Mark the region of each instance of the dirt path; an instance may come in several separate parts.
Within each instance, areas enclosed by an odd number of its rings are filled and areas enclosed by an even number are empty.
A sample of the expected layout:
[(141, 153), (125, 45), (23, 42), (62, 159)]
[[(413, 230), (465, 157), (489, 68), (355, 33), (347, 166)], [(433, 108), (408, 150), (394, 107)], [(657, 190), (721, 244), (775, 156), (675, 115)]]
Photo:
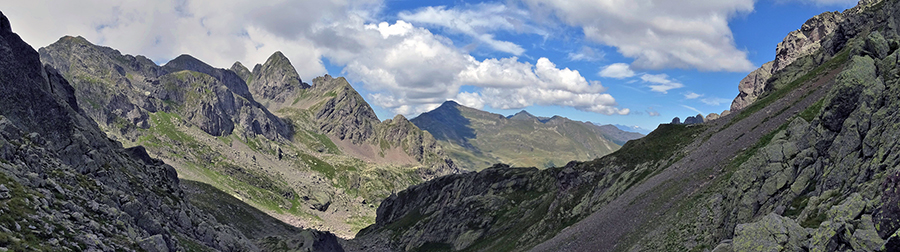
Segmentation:
[[(687, 148), (689, 154), (660, 173), (644, 182), (630, 189), (614, 200), (583, 220), (563, 230), (553, 238), (535, 247), (530, 251), (604, 251), (623, 250), (632, 245), (622, 241), (636, 232), (639, 227), (647, 224), (658, 223), (677, 203), (706, 186), (713, 176), (718, 176), (727, 163), (741, 151), (753, 145), (764, 135), (776, 129), (794, 116), (825, 96), (833, 83), (833, 79), (843, 67), (839, 67), (813, 82), (807, 82), (784, 97), (727, 128), (722, 128), (738, 114), (737, 113), (706, 123), (710, 127)], [(672, 197), (661, 192), (673, 188), (678, 190)], [(804, 98), (802, 97), (812, 90), (816, 91)], [(709, 139), (703, 142), (704, 137), (710, 134)], [(783, 113), (776, 114), (784, 109)]]

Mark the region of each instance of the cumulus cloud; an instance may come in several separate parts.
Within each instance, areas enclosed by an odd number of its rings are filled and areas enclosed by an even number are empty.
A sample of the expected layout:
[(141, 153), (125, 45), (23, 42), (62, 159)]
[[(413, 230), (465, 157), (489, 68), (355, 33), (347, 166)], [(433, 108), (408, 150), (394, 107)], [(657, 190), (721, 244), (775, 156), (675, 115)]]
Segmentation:
[(608, 65), (602, 68), (602, 70), (598, 73), (601, 77), (621, 79), (628, 78), (635, 76), (635, 72), (631, 70), (629, 65), (625, 63), (613, 63), (615, 64)]
[[(325, 73), (324, 58), (334, 65), (343, 67), (342, 72), (355, 84), (361, 84), (369, 93), (366, 98), (373, 104), (399, 114), (412, 115), (433, 109), (445, 100), (453, 99), (472, 107), (519, 108), (534, 105), (558, 105), (604, 114), (629, 114), (628, 108), (619, 108), (615, 100), (599, 82), (587, 80), (578, 71), (559, 66), (544, 57), (530, 62), (514, 57), (478, 60), (453, 44), (450, 39), (433, 33), (419, 24), (437, 27), (468, 35), (495, 50), (517, 55), (524, 52), (523, 47), (493, 38), (495, 32), (533, 33), (544, 37), (547, 33), (522, 20), (531, 13), (496, 4), (481, 4), (459, 9), (436, 7), (422, 9), (417, 12), (401, 13), (401, 20), (391, 23), (381, 22), (376, 18), (383, 7), (381, 0), (295, 1), (279, 0), (262, 3), (248, 3), (235, 0), (218, 1), (190, 0), (144, 1), (119, 3), (111, 0), (91, 0), (79, 3), (38, 1), (18, 1), (4, 7), (18, 33), (35, 46), (43, 46), (52, 43), (64, 34), (81, 35), (95, 43), (112, 47), (129, 54), (140, 54), (162, 63), (183, 53), (191, 54), (217, 67), (228, 67), (237, 59), (248, 65), (263, 62), (275, 51), (283, 51), (305, 80)], [(476, 92), (459, 92), (463, 85), (473, 86)], [(596, 58), (603, 53), (594, 52)]]
[(572, 107), (579, 110), (600, 113), (609, 115), (616, 114), (624, 115), (629, 113), (629, 109), (619, 109), (615, 100), (598, 81), (588, 81), (576, 70), (572, 70), (567, 68), (561, 69), (547, 58), (541, 58), (533, 65), (527, 62), (521, 62), (515, 57), (500, 59), (488, 59), (471, 65), (464, 71), (459, 74), (460, 84), (483, 87), (480, 100), (491, 107), (501, 109), (518, 109), (533, 105), (555, 105)]
[(522, 10), (510, 8), (503, 4), (487, 3), (482, 3), (472, 6), (467, 6), (449, 9), (445, 6), (431, 6), (422, 8), (414, 12), (404, 11), (399, 13), (399, 18), (413, 23), (444, 28), (453, 32), (464, 34), (479, 42), (487, 45), (495, 50), (512, 54), (517, 56), (522, 55), (526, 50), (519, 45), (508, 41), (497, 40), (491, 32), (502, 31), (509, 31), (523, 33), (534, 33), (546, 36), (546, 32), (539, 28), (526, 24), (528, 13)]
[(479, 93), (471, 92), (459, 92), (454, 100), (463, 105), (469, 107), (478, 109), (482, 109), (485, 105), (485, 101)]
[[(349, 10), (380, 10), (381, 0), (319, 1), (297, 1), (279, 0), (262, 2), (250, 2), (234, 0), (213, 1), (203, 0), (125, 1), (104, 0), (63, 1), (38, 0), (34, 1), (14, 1), (5, 5), (3, 11), (15, 24), (16, 32), (34, 47), (47, 46), (63, 35), (83, 36), (94, 43), (113, 47), (127, 54), (142, 54), (161, 64), (183, 53), (190, 54), (216, 67), (229, 67), (237, 59), (246, 65), (264, 62), (274, 51), (283, 51), (291, 60), (304, 80), (323, 74), (327, 71), (321, 61), (322, 51), (310, 37), (313, 28), (322, 23), (342, 19)], [(363, 12), (354, 12), (359, 16), (368, 16)]]
[(740, 13), (748, 13), (753, 11), (754, 0), (657, 1), (647, 0), (624, 1), (614, 0), (580, 0), (564, 1), (542, 0), (521, 0), (534, 13), (555, 18), (570, 26), (580, 27), (588, 40), (614, 47), (623, 55), (635, 59), (632, 65), (638, 68), (654, 69), (671, 68), (694, 68), (706, 71), (752, 71), (755, 67), (747, 58), (747, 53), (736, 48), (731, 30), (728, 26), (729, 18)]
[(669, 79), (668, 75), (664, 74), (643, 74), (640, 78), (645, 82), (650, 83), (649, 88), (650, 86), (651, 91), (667, 94), (669, 90), (680, 88), (684, 87), (684, 85), (678, 82)]

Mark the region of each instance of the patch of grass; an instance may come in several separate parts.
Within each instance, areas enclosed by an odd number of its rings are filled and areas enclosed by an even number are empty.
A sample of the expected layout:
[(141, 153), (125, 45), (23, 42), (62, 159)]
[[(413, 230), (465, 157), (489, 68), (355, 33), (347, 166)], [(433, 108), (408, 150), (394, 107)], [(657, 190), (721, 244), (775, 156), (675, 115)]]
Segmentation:
[(691, 142), (708, 127), (704, 125), (683, 125), (661, 124), (657, 129), (646, 136), (640, 139), (629, 141), (618, 151), (610, 155), (620, 162), (627, 166), (633, 167), (640, 164), (653, 161), (664, 160), (673, 156), (676, 151), (680, 150), (687, 144)]
[(336, 171), (335, 167), (328, 163), (322, 160), (310, 155), (303, 153), (298, 154), (304, 163), (305, 162), (311, 170), (318, 172), (323, 175), (329, 179), (334, 179)]
[(414, 252), (434, 252), (453, 251), (453, 247), (451, 244), (435, 242), (425, 242), (423, 245), (417, 248), (412, 250)]
[(17, 224), (23, 229), (23, 232), (5, 233), (0, 232), (0, 247), (4, 247), (12, 251), (41, 251), (49, 249), (42, 244), (45, 240), (51, 238), (36, 232), (28, 232), (28, 225), (41, 226), (36, 223), (32, 223), (32, 217), (35, 213), (33, 202), (35, 202), (35, 198), (32, 198), (36, 193), (29, 190), (5, 174), (0, 172), (0, 184), (3, 184), (9, 191), (11, 198), (0, 201), (0, 225), (14, 229)]
[(223, 142), (226, 145), (231, 146), (234, 140), (231, 136), (232, 135), (229, 135), (225, 136), (216, 137), (219, 141)]
[(746, 150), (739, 154), (727, 165), (727, 169), (728, 173), (726, 176), (730, 177), (731, 173), (736, 170), (739, 166), (747, 161), (761, 149), (770, 143), (771, 141), (777, 133), (786, 129), (789, 124), (786, 122), (774, 130), (761, 137), (755, 144)]
[(410, 211), (405, 215), (399, 219), (385, 226), (385, 229), (393, 231), (395, 236), (399, 236), (403, 232), (407, 230), (427, 216), (422, 215), (419, 208), (417, 208), (411, 211)]
[(180, 116), (176, 114), (172, 113), (162, 112), (158, 112), (150, 114), (151, 121), (154, 125), (150, 128), (152, 132), (157, 133), (174, 141), (185, 143), (190, 142), (197, 142), (197, 140), (191, 136), (183, 132), (179, 131), (173, 122), (173, 120), (181, 120)]
[(800, 117), (804, 119), (808, 122), (812, 121), (821, 111), (824, 105), (824, 99), (821, 99), (809, 107), (799, 114), (799, 118)]
[(375, 223), (375, 217), (373, 216), (352, 216), (346, 220), (345, 223), (349, 224), (352, 228), (354, 230), (360, 230), (371, 225)]
[(809, 196), (802, 196), (795, 199), (794, 199), (789, 208), (784, 212), (784, 216), (786, 217), (795, 218), (802, 213), (803, 210), (805, 209), (809, 202)]
[(820, 224), (826, 220), (827, 216), (828, 215), (824, 213), (820, 213), (817, 209), (813, 214), (809, 215), (805, 220), (800, 223), (801, 226), (805, 228), (815, 228), (819, 227)]
[(176, 238), (180, 245), (181, 245), (187, 250), (185, 251), (198, 252), (209, 252), (216, 251), (206, 246), (200, 244), (191, 239), (182, 237), (182, 236), (177, 233), (175, 233), (174, 237)]
[(310, 132), (311, 135), (320, 143), (324, 145), (327, 153), (336, 154), (341, 154), (340, 150), (334, 142), (327, 136), (323, 134), (321, 134)]

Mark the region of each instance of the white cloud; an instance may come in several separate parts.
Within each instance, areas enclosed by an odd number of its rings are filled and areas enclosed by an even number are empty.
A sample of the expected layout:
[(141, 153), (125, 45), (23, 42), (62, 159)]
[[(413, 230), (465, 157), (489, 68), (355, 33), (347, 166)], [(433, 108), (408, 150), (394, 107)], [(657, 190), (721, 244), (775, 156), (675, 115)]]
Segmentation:
[(689, 92), (684, 94), (685, 99), (696, 99), (703, 96), (703, 95), (692, 92)]
[(533, 65), (527, 62), (521, 62), (515, 57), (500, 59), (487, 59), (472, 65), (458, 75), (461, 84), (482, 87), (480, 100), (491, 107), (501, 109), (517, 109), (535, 105), (552, 105), (567, 106), (582, 110), (610, 115), (615, 114), (628, 114), (630, 110), (617, 108), (617, 103), (611, 95), (604, 93), (606, 89), (597, 81), (588, 81), (576, 70), (560, 69), (547, 58), (541, 58)]
[(730, 103), (732, 100), (722, 98), (714, 97), (711, 97), (707, 98), (701, 99), (701, 103), (702, 102), (705, 104), (712, 106), (718, 106), (724, 103)]
[(576, 52), (569, 52), (567, 58), (568, 60), (573, 61), (597, 61), (602, 60), (605, 56), (605, 52), (599, 51), (587, 46), (582, 46), (579, 52), (575, 53)]
[(653, 83), (649, 86), (652, 91), (667, 94), (669, 90), (680, 88), (684, 87), (684, 85), (678, 82), (669, 79), (668, 75), (664, 74), (655, 74), (657, 75), (649, 74), (644, 74), (640, 77), (644, 82)]
[(619, 79), (628, 78), (635, 76), (635, 71), (631, 70), (629, 65), (625, 63), (615, 63), (610, 65), (605, 66), (598, 74), (602, 77)]
[(680, 105), (683, 107), (698, 113), (698, 114), (702, 114), (704, 113), (699, 110), (693, 107), (685, 105)]
[[(143, 1), (118, 3), (110, 0), (90, 0), (86, 2), (19, 1), (4, 7), (18, 33), (33, 45), (38, 47), (50, 44), (64, 34), (81, 35), (93, 42), (115, 48), (124, 53), (145, 55), (158, 62), (164, 62), (183, 53), (190, 54), (216, 67), (229, 67), (236, 59), (247, 65), (264, 62), (274, 51), (284, 51), (305, 81), (326, 73), (322, 59), (327, 59), (331, 64), (344, 67), (342, 72), (355, 84), (359, 83), (371, 93), (366, 98), (373, 104), (397, 113), (412, 115), (433, 109), (447, 99), (455, 99), (464, 104), (476, 107), (517, 108), (534, 105), (556, 105), (605, 114), (628, 114), (628, 108), (618, 108), (615, 100), (599, 82), (587, 80), (578, 71), (558, 66), (544, 57), (532, 62), (522, 61), (517, 57), (484, 59), (480, 61), (454, 45), (451, 40), (410, 22), (399, 20), (392, 24), (375, 19), (383, 7), (380, 0), (289, 1), (285, 0), (262, 3), (241, 2), (236, 0), (219, 1), (189, 0)], [(524, 20), (530, 13), (495, 4), (481, 4), (469, 9), (425, 8), (416, 13), (405, 13), (407, 18), (469, 35), (496, 50), (517, 54), (525, 52), (520, 46), (493, 38), (492, 32), (513, 32), (547, 35)], [(462, 85), (474, 86), (477, 92), (459, 92)], [(47, 15), (33, 15), (29, 13), (43, 13)]]
[(674, 68), (694, 68), (706, 71), (733, 71), (740, 72), (753, 70), (755, 66), (747, 59), (747, 53), (736, 48), (731, 30), (728, 26), (728, 19), (740, 13), (748, 13), (753, 11), (754, 0), (659, 1), (647, 0), (624, 1), (618, 0), (578, 0), (564, 1), (542, 0), (521, 0), (533, 13), (547, 17), (553, 17), (570, 26), (580, 27), (588, 40), (617, 48), (618, 52), (627, 57), (635, 58), (634, 67), (651, 69)]
[(652, 108), (649, 108), (645, 111), (647, 112), (649, 116), (653, 117), (657, 117), (661, 115), (660, 114), (659, 112), (655, 110), (651, 107)]
[(486, 103), (479, 93), (469, 92), (459, 92), (454, 100), (463, 105), (469, 107), (477, 109), (482, 109)]
[[(342, 19), (348, 11), (360, 10), (379, 11), (381, 0), (317, 1), (297, 1), (279, 0), (262, 3), (233, 0), (216, 1), (194, 0), (134, 1), (94, 0), (80, 1), (60, 1), (36, 0), (32, 1), (12, 1), (4, 6), (4, 14), (10, 18), (16, 31), (27, 42), (35, 47), (42, 47), (54, 42), (64, 35), (82, 36), (94, 43), (112, 47), (126, 54), (140, 54), (162, 63), (184, 53), (190, 54), (214, 66), (225, 68), (238, 60), (248, 65), (264, 62), (274, 51), (283, 51), (290, 59), (302, 77), (307, 80), (325, 73), (325, 68), (321, 61), (322, 51), (310, 37), (311, 28), (323, 22)], [(364, 16), (364, 12), (353, 12)]]
[(526, 50), (519, 45), (508, 41), (497, 40), (491, 32), (500, 31), (508, 31), (540, 34), (546, 36), (546, 32), (539, 28), (525, 24), (528, 12), (509, 8), (505, 5), (501, 4), (482, 3), (472, 6), (466, 6), (462, 8), (447, 8), (443, 6), (422, 8), (414, 12), (404, 11), (399, 13), (399, 18), (414, 23), (445, 28), (453, 32), (464, 34), (498, 51), (509, 53), (517, 56), (522, 55)]

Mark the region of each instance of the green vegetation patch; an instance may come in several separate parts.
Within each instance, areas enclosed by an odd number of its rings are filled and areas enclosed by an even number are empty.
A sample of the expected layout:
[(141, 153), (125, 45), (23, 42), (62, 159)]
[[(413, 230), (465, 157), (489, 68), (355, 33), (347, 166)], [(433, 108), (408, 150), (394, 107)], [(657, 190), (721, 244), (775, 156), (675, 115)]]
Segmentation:
[(417, 248), (412, 250), (414, 252), (434, 252), (453, 251), (453, 247), (451, 244), (434, 242), (426, 242), (421, 246)]
[(616, 161), (622, 163), (627, 166), (633, 167), (643, 163), (664, 160), (673, 156), (679, 150), (692, 141), (708, 127), (704, 125), (661, 124), (658, 128), (643, 138), (627, 142), (620, 150), (610, 155), (616, 158)]
[(335, 167), (328, 163), (311, 155), (304, 153), (300, 153), (299, 156), (307, 165), (311, 170), (318, 172), (323, 175), (329, 179), (333, 179), (336, 175), (336, 171)]
[[(9, 191), (11, 198), (0, 201), (0, 225), (5, 227), (14, 229), (17, 225), (25, 229), (23, 232), (16, 232), (10, 233), (0, 232), (0, 247), (4, 247), (12, 251), (43, 251), (52, 249), (41, 244), (45, 241), (53, 237), (42, 232), (33, 232), (25, 231), (28, 226), (33, 224), (31, 219), (35, 212), (33, 203), (37, 199), (29, 197), (38, 194), (27, 189), (4, 173), (0, 173), (0, 184), (4, 185)], [(73, 236), (65, 230), (59, 230), (66, 233), (62, 236)]]

